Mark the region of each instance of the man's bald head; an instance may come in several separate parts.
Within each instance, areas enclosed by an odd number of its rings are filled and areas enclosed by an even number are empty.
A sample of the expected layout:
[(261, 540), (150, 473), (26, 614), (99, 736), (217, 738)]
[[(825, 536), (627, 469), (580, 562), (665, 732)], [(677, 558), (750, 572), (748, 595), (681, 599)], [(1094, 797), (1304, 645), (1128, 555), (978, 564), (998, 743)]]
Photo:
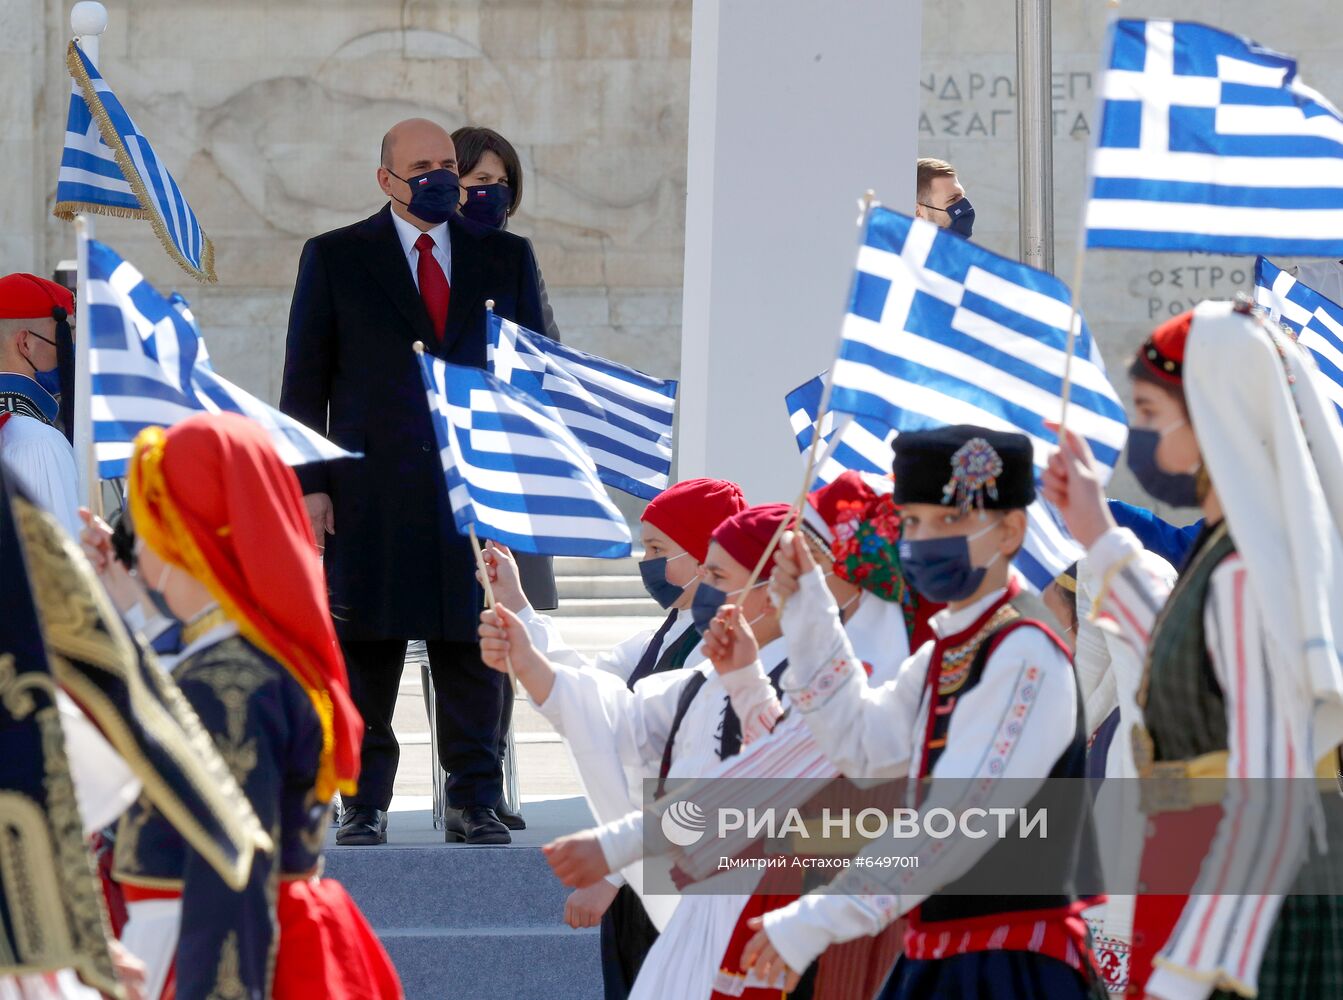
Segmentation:
[(450, 159), (452, 164), (449, 168), (455, 171), (456, 157), (451, 135), (437, 123), (423, 118), (411, 118), (400, 122), (391, 127), (383, 137), (380, 155), (380, 162), (382, 166), (404, 177), (413, 176), (398, 167), (410, 168), (420, 160), (433, 163), (428, 169), (433, 169), (444, 159)]
[(398, 123), (388, 130), (382, 141), (381, 164), (377, 172), (378, 183), (383, 193), (392, 200), (392, 212), (426, 232), (434, 224), (409, 214), (408, 205), (412, 198), (408, 180), (434, 170), (446, 170), (455, 175), (458, 171), (455, 147), (450, 134), (438, 124), (423, 118), (411, 118)]

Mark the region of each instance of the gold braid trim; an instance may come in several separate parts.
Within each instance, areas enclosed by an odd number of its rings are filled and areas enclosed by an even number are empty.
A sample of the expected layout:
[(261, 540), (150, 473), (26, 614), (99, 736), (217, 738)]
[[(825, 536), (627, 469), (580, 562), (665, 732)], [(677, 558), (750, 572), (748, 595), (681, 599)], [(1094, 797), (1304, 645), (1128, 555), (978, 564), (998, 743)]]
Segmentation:
[(137, 434), (129, 470), (128, 499), (137, 534), (160, 558), (184, 570), (208, 589), (228, 617), (237, 624), (242, 635), (255, 646), (287, 668), (308, 694), (321, 723), (322, 747), (315, 786), (319, 800), (329, 802), (336, 791), (349, 795), (355, 794), (356, 781), (336, 779), (334, 759), (334, 712), (329, 694), (324, 690), (309, 684), (267, 640), (252, 619), (259, 611), (244, 608), (221, 583), (201, 551), (167, 487), (162, 467), (167, 432), (161, 427), (149, 427)]
[[(53, 676), (95, 723), (141, 781), (145, 795), (235, 892), (247, 883), (254, 849), (270, 851), (272, 844), (179, 688), (151, 665), (143, 672), (127, 665), (136, 663), (136, 650), (86, 560), (49, 515), (16, 496), (11, 502)], [(126, 685), (132, 714), (143, 721), (144, 728), (166, 742), (198, 797), (214, 806), (214, 818), (238, 852), (236, 861), (229, 859), (141, 752), (120, 710), (73, 660), (117, 678)]]
[(141, 206), (140, 213), (130, 210), (81, 202), (60, 202), (54, 207), (53, 214), (69, 222), (78, 211), (125, 218), (141, 218), (149, 221), (159, 241), (171, 259), (196, 279), (204, 283), (216, 283), (213, 243), (201, 227), (202, 248), (200, 269), (191, 264), (174, 243), (161, 216), (157, 210), (141, 176), (104, 107), (83, 64), (77, 44), (73, 39), (67, 49), (66, 65), (72, 77), (79, 87), (104, 142), (113, 153), (116, 162)]

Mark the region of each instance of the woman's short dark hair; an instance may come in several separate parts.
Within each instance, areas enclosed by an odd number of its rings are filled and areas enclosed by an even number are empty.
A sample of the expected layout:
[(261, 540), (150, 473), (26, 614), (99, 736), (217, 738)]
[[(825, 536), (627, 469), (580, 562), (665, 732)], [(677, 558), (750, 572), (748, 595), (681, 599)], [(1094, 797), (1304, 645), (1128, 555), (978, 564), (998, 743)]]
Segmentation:
[(451, 136), (456, 150), (459, 176), (464, 177), (476, 168), (486, 152), (494, 152), (502, 161), (511, 194), (508, 216), (512, 216), (520, 206), (523, 189), (523, 172), (519, 156), (510, 142), (497, 132), (488, 128), (476, 126), (464, 126), (453, 132)]

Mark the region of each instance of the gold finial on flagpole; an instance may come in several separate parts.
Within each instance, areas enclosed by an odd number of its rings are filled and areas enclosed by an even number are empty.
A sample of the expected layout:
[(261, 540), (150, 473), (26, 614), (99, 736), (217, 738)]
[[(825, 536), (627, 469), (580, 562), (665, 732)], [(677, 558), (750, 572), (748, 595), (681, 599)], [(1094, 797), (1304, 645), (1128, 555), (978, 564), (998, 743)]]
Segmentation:
[(493, 312), (495, 308), (495, 300), (491, 299), (487, 299), (485, 303), (486, 309), (491, 312)]
[(416, 354), (424, 354), (424, 342), (416, 340), (413, 345), (413, 349)]

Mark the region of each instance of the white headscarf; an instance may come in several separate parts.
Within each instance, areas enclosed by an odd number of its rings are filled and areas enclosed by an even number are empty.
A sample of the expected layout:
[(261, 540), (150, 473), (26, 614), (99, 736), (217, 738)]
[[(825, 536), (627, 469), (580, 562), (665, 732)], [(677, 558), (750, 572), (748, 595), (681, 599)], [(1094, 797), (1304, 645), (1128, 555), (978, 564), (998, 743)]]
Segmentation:
[(1258, 317), (1237, 311), (1229, 302), (1204, 302), (1196, 308), (1188, 339), (1184, 369), (1184, 392), (1202, 456), (1271, 636), (1284, 656), (1282, 662), (1302, 664), (1296, 691), (1314, 718), (1309, 748), (1315, 761), (1343, 740), (1343, 554), (1343, 425), (1318, 381), (1323, 378), (1313, 360), (1294, 341)]

